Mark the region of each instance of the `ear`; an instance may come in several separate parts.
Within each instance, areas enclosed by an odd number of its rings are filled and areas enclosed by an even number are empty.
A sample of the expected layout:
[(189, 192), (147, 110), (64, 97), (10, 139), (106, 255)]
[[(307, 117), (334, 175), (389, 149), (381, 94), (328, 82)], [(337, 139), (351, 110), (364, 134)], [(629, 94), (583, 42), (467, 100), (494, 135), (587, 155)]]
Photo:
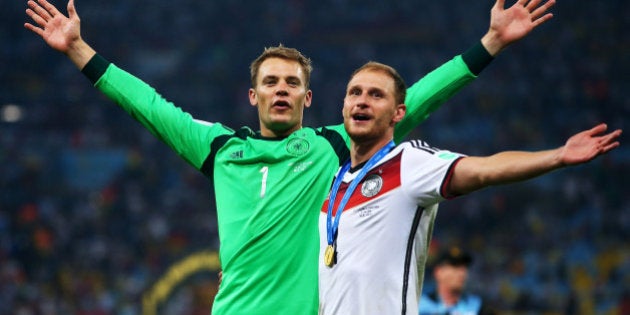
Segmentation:
[(253, 106), (257, 106), (257, 93), (255, 89), (254, 88), (250, 88), (248, 92), (249, 100), (251, 105)]
[(307, 108), (311, 106), (312, 98), (312, 92), (311, 90), (307, 90), (305, 96), (305, 101), (304, 105), (306, 109)]
[(404, 117), (406, 113), (406, 105), (404, 104), (398, 104), (396, 107), (394, 115), (392, 119), (393, 123), (397, 123), (401, 121)]

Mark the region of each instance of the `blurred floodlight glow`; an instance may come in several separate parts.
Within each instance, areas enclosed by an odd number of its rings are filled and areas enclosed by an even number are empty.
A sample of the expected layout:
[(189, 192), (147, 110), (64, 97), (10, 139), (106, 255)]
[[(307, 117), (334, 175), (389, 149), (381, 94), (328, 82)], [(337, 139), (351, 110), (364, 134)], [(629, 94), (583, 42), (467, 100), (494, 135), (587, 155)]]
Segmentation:
[(12, 123), (17, 122), (21, 120), (23, 115), (23, 112), (20, 106), (13, 104), (8, 104), (1, 107), (0, 116), (2, 120), (2, 121)]

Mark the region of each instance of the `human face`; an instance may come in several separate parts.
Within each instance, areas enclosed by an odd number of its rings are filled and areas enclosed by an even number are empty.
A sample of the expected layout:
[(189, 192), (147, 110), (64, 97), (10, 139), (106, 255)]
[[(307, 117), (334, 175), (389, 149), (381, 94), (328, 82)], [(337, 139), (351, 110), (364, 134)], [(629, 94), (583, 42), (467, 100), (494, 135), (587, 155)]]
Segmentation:
[(468, 267), (465, 265), (457, 265), (444, 264), (436, 267), (435, 273), (435, 277), (436, 281), (442, 288), (451, 292), (462, 292), (466, 284), (468, 276)]
[(298, 62), (279, 58), (269, 58), (262, 63), (258, 71), (256, 86), (249, 89), (249, 99), (252, 106), (258, 107), (261, 135), (268, 137), (286, 136), (302, 127), (303, 109), (311, 105), (312, 92), (305, 87), (305, 75)]
[(352, 140), (358, 144), (365, 142), (374, 143), (390, 141), (393, 137), (393, 132), (395, 124), (401, 120), (404, 116), (406, 108), (404, 104), (396, 104), (394, 80), (384, 72), (372, 69), (366, 69), (355, 74), (348, 83), (346, 95), (344, 99), (343, 115), (345, 128)]

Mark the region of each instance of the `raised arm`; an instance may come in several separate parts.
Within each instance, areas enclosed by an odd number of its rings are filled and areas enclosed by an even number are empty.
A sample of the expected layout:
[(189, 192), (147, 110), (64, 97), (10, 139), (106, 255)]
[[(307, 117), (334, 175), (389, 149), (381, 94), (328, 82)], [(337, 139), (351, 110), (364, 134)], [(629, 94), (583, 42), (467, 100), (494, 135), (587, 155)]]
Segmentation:
[(29, 23), (23, 25), (28, 29), (39, 35), (50, 47), (65, 54), (79, 69), (82, 69), (96, 53), (81, 37), (80, 28), (80, 20), (74, 5), (74, 0), (69, 0), (67, 5), (68, 17), (63, 14), (54, 6), (46, 0), (29, 0), (26, 12), (32, 19), (36, 25)]
[(455, 166), (447, 191), (450, 196), (462, 195), (489, 186), (498, 185), (530, 179), (563, 167), (585, 163), (612, 150), (620, 145), (618, 139), (622, 132), (620, 129), (606, 134), (607, 124), (600, 124), (591, 129), (580, 132), (569, 138), (565, 145), (557, 149), (534, 152), (510, 151), (503, 152), (487, 157), (464, 157)]
[(553, 15), (547, 11), (555, 4), (555, 0), (525, 0), (518, 0), (514, 5), (507, 9), (504, 8), (504, 0), (497, 0), (491, 10), (490, 19), (490, 27), (479, 43), (468, 50), (463, 54), (456, 57), (428, 74), (409, 88), (405, 102), (407, 106), (407, 113), (404, 119), (396, 125), (395, 140), (398, 142), (447, 100), (469, 83), (491, 62), (494, 57), (507, 47), (525, 37), (534, 29), (553, 17)]
[(25, 23), (24, 26), (38, 35), (52, 48), (65, 54), (98, 89), (140, 123), (155, 136), (167, 144), (181, 157), (199, 170), (208, 156), (210, 149), (208, 145), (216, 136), (233, 133), (230, 129), (217, 124), (196, 120), (190, 115), (160, 95), (149, 85), (138, 78), (115, 66), (98, 54), (82, 39), (80, 29), (80, 19), (76, 11), (73, 0), (69, 0), (67, 7), (68, 15), (67, 17), (54, 6), (46, 0), (29, 0), (26, 12), (36, 24)]

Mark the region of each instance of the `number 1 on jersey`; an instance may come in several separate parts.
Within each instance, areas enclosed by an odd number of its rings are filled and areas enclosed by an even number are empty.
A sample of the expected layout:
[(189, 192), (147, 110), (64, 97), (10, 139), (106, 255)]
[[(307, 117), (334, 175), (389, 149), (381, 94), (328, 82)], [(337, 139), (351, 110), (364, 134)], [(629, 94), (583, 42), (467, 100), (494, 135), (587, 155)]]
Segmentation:
[(264, 174), (262, 176), (261, 185), (260, 198), (264, 198), (266, 190), (266, 186), (268, 173), (268, 166), (265, 166), (260, 169), (260, 173)]

